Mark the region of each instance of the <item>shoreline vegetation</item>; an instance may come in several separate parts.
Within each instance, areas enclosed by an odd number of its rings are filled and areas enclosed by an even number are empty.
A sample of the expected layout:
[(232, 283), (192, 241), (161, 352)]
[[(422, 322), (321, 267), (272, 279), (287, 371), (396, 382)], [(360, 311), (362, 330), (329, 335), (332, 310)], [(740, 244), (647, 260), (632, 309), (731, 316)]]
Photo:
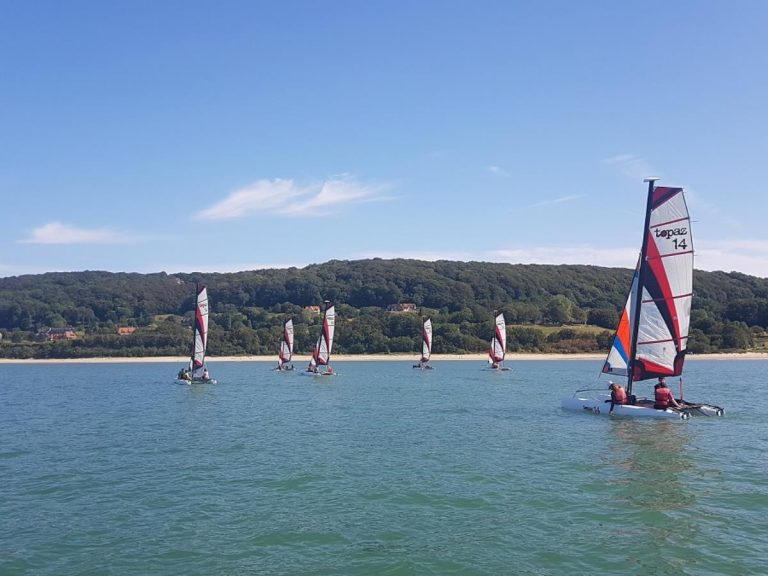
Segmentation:
[[(293, 319), (297, 354), (309, 355), (320, 331), (322, 301), (332, 301), (337, 311), (335, 349), (338, 354), (363, 355), (414, 354), (420, 347), (423, 316), (433, 321), (433, 352), (471, 358), (488, 350), (495, 314), (504, 312), (507, 331), (507, 349), (517, 354), (555, 354), (574, 359), (579, 354), (603, 354), (611, 347), (633, 275), (633, 269), (575, 265), (527, 265), (475, 262), (367, 259), (350, 261), (334, 260), (301, 268), (256, 270), (233, 273), (165, 273), (145, 274), (92, 271), (42, 274), (0, 278), (0, 357), (12, 359), (137, 358), (184, 357), (190, 349), (197, 283), (205, 285), (210, 298), (208, 352), (212, 358), (271, 356), (282, 339), (284, 320)], [(738, 273), (694, 271), (695, 292), (686, 347), (692, 355), (749, 351), (768, 352), (768, 280)]]
[[(51, 359), (14, 359), (0, 358), (0, 364), (60, 364), (83, 363), (175, 363), (184, 364), (189, 362), (189, 357), (175, 356), (159, 356), (157, 357), (110, 357)], [(509, 354), (506, 359), (509, 364), (519, 361), (561, 360), (605, 360), (605, 354), (580, 353), (568, 354), (533, 353)], [(333, 364), (354, 361), (389, 361), (414, 362), (418, 361), (418, 354), (341, 354), (333, 357)], [(696, 354), (687, 355), (687, 360), (768, 360), (768, 353), (756, 352), (745, 352), (743, 353)], [(219, 362), (278, 362), (275, 355), (265, 356), (246, 355), (242, 356), (207, 357), (212, 365)], [(482, 362), (488, 359), (488, 354), (437, 354), (432, 356), (431, 362), (450, 361), (469, 361)], [(297, 366), (309, 361), (310, 355), (299, 355), (294, 357), (292, 363)]]

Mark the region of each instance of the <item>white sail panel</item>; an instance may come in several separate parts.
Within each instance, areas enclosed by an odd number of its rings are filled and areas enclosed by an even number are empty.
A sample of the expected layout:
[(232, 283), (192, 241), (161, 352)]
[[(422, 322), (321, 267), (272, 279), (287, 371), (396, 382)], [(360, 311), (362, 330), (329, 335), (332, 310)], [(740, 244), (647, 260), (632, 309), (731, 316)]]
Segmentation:
[(423, 323), (423, 338), (422, 347), (421, 362), (428, 362), (431, 356), (432, 340), (432, 326), (431, 319), (426, 319)]
[(294, 345), (294, 329), (292, 319), (290, 319), (284, 322), (284, 331), (279, 354), (279, 358), (281, 363), (291, 362)]
[(648, 292), (644, 290), (637, 341), (636, 359), (644, 361), (647, 370), (653, 367), (655, 372), (661, 371), (671, 375), (674, 370), (674, 364), (677, 353), (674, 340), (670, 332), (658, 306), (651, 300)]
[(505, 319), (503, 313), (497, 313), (495, 320), (495, 330), (489, 351), (489, 355), (490, 361), (496, 363), (501, 362), (504, 360), (506, 348), (506, 332)]
[(334, 339), (335, 327), (335, 306), (331, 306), (326, 310), (325, 317), (325, 328), (327, 344), (327, 351), (329, 358), (331, 353)]
[(329, 306), (325, 312), (322, 329), (316, 345), (316, 353), (315, 355), (317, 364), (326, 366), (329, 362), (332, 349), (335, 327), (335, 306)]
[(198, 288), (197, 294), (195, 314), (194, 337), (192, 359), (192, 365), (193, 369), (198, 369), (204, 365), (207, 344), (208, 326), (208, 305), (207, 288), (203, 286)]

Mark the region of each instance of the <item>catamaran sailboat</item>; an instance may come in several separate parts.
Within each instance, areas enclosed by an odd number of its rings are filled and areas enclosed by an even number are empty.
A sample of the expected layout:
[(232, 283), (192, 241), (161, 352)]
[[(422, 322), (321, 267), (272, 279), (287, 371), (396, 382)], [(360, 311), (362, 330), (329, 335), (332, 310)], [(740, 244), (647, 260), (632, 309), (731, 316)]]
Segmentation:
[(689, 215), (682, 188), (655, 186), (655, 179), (648, 179), (648, 194), (642, 251), (632, 282), (629, 296), (619, 322), (615, 337), (602, 371), (607, 374), (626, 377), (627, 404), (612, 404), (610, 394), (605, 390), (578, 390), (573, 397), (564, 399), (561, 404), (564, 409), (603, 414), (613, 413), (618, 416), (645, 417), (678, 420), (685, 420), (691, 415), (723, 415), (723, 409), (716, 406), (683, 401), (681, 377), (679, 408), (656, 409), (654, 399), (638, 397), (633, 392), (633, 383), (655, 378), (681, 376), (687, 348), (692, 296), (693, 262), (693, 248)]
[(294, 370), (293, 364), (290, 364), (292, 358), (294, 346), (294, 329), (292, 319), (289, 319), (284, 322), (283, 339), (282, 339), (278, 356), (278, 366), (273, 370), (280, 371), (290, 371)]
[[(329, 301), (325, 301), (325, 309), (321, 332), (316, 343), (307, 370), (303, 373), (309, 375), (327, 376), (336, 375), (333, 369), (330, 365), (330, 359), (333, 342), (335, 327), (335, 308)], [(320, 371), (319, 366), (326, 366), (326, 371)]]
[(423, 370), (430, 370), (434, 368), (429, 363), (431, 355), (432, 343), (432, 325), (430, 317), (423, 320), (422, 331), (422, 348), (421, 357), (418, 363), (412, 366), (416, 368)]
[[(189, 384), (196, 383), (216, 383), (216, 380), (211, 378), (205, 365), (205, 358), (207, 345), (208, 331), (208, 303), (207, 288), (199, 283), (196, 286), (196, 300), (193, 330), (193, 336), (192, 349), (189, 366), (178, 373), (177, 378)], [(200, 375), (197, 374), (200, 369), (203, 369)]]
[(488, 364), (485, 369), (497, 371), (510, 371), (511, 369), (503, 365), (506, 352), (506, 326), (503, 312), (495, 312), (495, 330), (490, 342)]

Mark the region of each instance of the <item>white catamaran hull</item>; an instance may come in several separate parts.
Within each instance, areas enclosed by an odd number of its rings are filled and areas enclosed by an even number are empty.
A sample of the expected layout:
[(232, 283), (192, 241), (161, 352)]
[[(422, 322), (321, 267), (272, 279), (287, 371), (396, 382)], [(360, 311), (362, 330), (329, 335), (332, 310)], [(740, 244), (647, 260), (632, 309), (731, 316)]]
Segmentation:
[(177, 383), (190, 385), (193, 384), (218, 384), (217, 380), (212, 378), (207, 379), (203, 379), (199, 377), (194, 377), (191, 381), (184, 379), (177, 379)]
[(335, 372), (316, 372), (304, 371), (300, 373), (305, 376), (314, 377), (336, 376), (338, 374)]
[[(635, 417), (661, 419), (668, 419), (681, 421), (690, 418), (690, 413), (686, 410), (678, 412), (670, 409), (662, 410), (653, 409), (652, 405), (626, 405), (614, 405), (613, 415), (624, 417)], [(609, 415), (610, 408), (611, 404), (605, 400), (611, 400), (609, 395), (590, 396), (584, 395), (563, 399), (561, 407), (566, 410), (582, 412), (586, 412), (597, 415)]]

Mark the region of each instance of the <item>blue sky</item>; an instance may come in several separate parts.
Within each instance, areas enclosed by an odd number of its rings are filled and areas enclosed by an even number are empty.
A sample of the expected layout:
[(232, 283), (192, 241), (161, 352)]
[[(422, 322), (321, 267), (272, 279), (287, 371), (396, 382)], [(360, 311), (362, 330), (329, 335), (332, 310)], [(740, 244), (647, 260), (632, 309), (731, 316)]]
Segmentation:
[(685, 186), (692, 218), (697, 268), (768, 276), (768, 212), (763, 174), (768, 151), (768, 2), (754, 1), (401, 1), (91, 1), (1, 0), (0, 12), (0, 190), (5, 216), (0, 235), (0, 276), (71, 270), (221, 272), (373, 257), (472, 260), (520, 263), (579, 263), (632, 268), (641, 239), (647, 175), (661, 176), (661, 184)]

